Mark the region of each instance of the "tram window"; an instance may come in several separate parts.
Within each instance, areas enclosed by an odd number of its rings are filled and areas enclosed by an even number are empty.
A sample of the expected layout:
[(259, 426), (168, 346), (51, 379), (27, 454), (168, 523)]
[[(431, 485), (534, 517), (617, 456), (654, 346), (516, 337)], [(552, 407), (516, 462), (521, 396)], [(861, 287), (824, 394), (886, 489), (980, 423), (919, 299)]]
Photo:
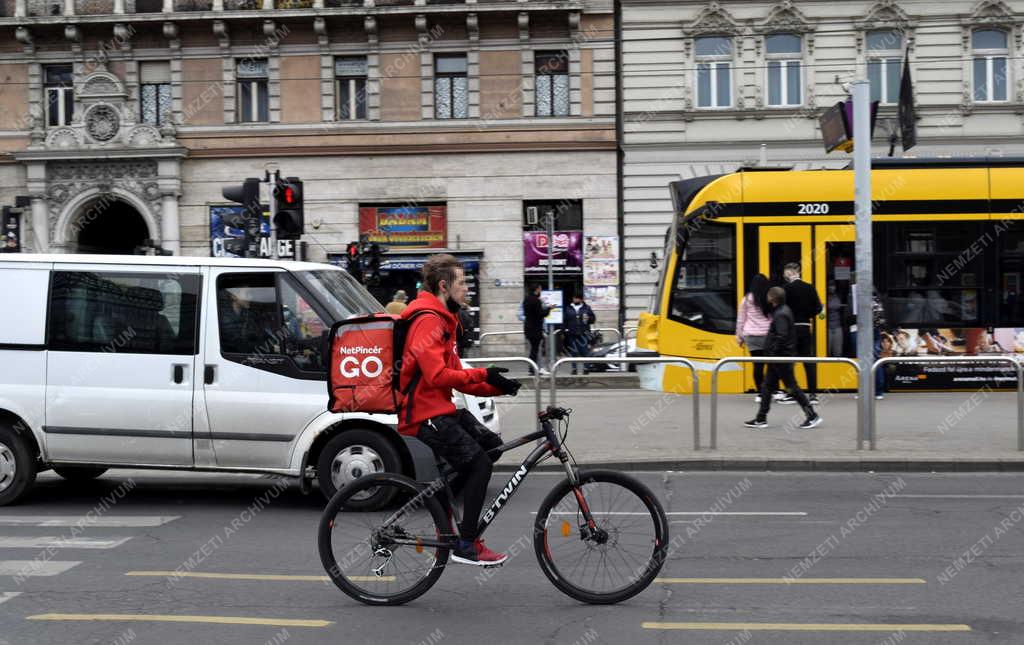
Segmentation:
[(735, 252), (736, 234), (734, 225), (705, 222), (701, 227), (690, 234), (678, 263), (673, 285), (671, 306), (669, 317), (675, 321), (710, 331), (721, 333), (734, 333), (736, 312), (735, 273)]
[(1021, 283), (1024, 272), (1024, 223), (1015, 221), (1009, 224), (1010, 229), (1000, 234), (999, 280), (997, 287), (999, 295), (999, 322), (1006, 326), (1024, 326), (1024, 304), (1021, 299), (1022, 284)]

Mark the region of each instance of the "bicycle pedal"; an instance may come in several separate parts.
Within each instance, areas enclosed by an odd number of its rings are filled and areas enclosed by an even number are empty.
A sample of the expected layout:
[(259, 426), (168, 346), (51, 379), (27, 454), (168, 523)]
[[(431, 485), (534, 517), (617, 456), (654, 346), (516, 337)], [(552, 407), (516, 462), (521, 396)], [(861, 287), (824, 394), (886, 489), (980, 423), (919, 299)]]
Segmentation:
[(480, 565), (482, 568), (487, 569), (500, 568), (503, 566), (505, 562), (503, 562), (505, 561), (497, 563)]

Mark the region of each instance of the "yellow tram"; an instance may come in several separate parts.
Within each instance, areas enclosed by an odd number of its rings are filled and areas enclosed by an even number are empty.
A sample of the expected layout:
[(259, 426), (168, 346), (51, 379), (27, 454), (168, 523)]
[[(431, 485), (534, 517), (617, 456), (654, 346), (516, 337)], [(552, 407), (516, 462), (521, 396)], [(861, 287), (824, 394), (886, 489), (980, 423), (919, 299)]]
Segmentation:
[[(666, 237), (665, 261), (651, 311), (640, 314), (636, 345), (662, 356), (686, 357), (698, 366), (703, 391), (707, 391), (711, 367), (721, 357), (746, 355), (735, 339), (736, 312), (750, 278), (759, 272), (781, 285), (783, 265), (796, 261), (802, 265), (802, 279), (813, 285), (826, 309), (812, 324), (817, 356), (855, 356), (849, 328), (853, 318), (854, 238), (853, 170), (793, 171), (755, 168), (670, 183), (675, 213)], [(991, 158), (979, 160), (931, 159), (876, 159), (872, 173), (874, 285), (885, 306), (888, 324), (886, 350), (893, 355), (967, 355), (1024, 353), (1024, 307), (1020, 300), (1024, 267), (1024, 159)], [(961, 389), (1010, 384), (1014, 377), (996, 363), (901, 365), (890, 368), (890, 389)], [(671, 365), (647, 366), (646, 381), (669, 391), (687, 391), (692, 388), (689, 370)], [(750, 365), (734, 364), (721, 367), (718, 390), (737, 393), (754, 389)], [(857, 388), (851, 368), (827, 363), (818, 367), (819, 390)]]

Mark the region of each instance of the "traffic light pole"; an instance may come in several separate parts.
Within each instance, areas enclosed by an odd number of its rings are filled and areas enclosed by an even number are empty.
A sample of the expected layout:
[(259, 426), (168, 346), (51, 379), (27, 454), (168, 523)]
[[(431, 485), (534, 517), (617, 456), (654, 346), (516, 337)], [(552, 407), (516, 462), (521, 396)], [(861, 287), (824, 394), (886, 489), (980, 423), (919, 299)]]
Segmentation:
[(272, 259), (279, 259), (276, 227), (273, 220), (277, 212), (275, 189), (280, 171), (276, 169), (267, 173), (268, 196), (268, 200), (271, 217), (270, 235), (271, 255)]
[[(553, 265), (555, 252), (554, 239), (554, 224), (555, 216), (554, 212), (549, 210), (547, 213), (547, 236), (548, 234), (547, 248), (548, 264), (547, 262), (548, 284), (548, 292), (554, 292), (553, 271)], [(555, 358), (555, 336), (553, 326), (549, 324), (548, 329), (547, 349), (548, 359), (548, 369), (550, 370), (554, 364)]]
[(871, 172), (870, 85), (868, 80), (857, 80), (852, 83), (853, 106), (854, 146), (853, 163), (854, 167), (855, 230), (856, 314), (857, 334), (856, 349), (859, 363), (858, 438), (858, 448), (862, 447), (863, 439), (869, 439), (871, 449), (875, 448), (874, 432), (870, 425), (872, 365), (874, 361), (874, 331), (872, 305), (873, 287), (872, 192)]

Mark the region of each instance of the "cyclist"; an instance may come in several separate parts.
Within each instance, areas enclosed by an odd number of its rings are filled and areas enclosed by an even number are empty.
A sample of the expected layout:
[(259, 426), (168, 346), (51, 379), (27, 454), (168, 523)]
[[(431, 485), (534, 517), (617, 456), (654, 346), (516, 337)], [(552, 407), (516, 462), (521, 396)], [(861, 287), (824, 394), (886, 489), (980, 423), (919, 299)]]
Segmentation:
[(464, 513), (459, 530), (460, 537), (452, 555), (453, 562), (482, 566), (502, 564), (507, 558), (505, 554), (493, 552), (477, 536), (477, 529), (494, 460), (485, 451), (501, 445), (501, 439), (477, 421), (468, 410), (457, 411), (452, 401), (452, 389), (478, 396), (515, 395), (522, 384), (501, 375), (508, 369), (496, 367), (463, 369), (456, 350), (459, 327), (458, 311), (465, 301), (468, 289), (461, 263), (450, 254), (436, 254), (427, 259), (422, 269), (423, 287), (416, 299), (400, 314), (407, 319), (418, 311), (429, 310), (438, 315), (420, 315), (409, 329), (402, 359), (400, 389), (408, 394), (399, 415), (399, 433), (417, 437), (459, 472), (452, 485), (453, 491), (464, 488)]

